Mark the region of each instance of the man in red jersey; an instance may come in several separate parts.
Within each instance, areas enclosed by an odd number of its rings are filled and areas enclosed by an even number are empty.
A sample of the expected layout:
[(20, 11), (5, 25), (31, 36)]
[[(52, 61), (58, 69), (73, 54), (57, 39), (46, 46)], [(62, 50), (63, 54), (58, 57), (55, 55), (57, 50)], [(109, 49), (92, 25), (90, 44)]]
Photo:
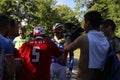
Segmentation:
[(20, 78), (19, 80), (50, 80), (50, 67), (52, 55), (53, 56), (60, 58), (61, 57), (63, 52), (61, 52), (58, 48), (51, 40), (45, 39), (45, 30), (41, 27), (36, 27), (33, 31), (33, 36), (34, 34), (35, 38), (34, 40), (31, 40), (25, 43), (21, 46), (19, 50), (19, 54), (21, 58), (22, 64), (22, 68)]

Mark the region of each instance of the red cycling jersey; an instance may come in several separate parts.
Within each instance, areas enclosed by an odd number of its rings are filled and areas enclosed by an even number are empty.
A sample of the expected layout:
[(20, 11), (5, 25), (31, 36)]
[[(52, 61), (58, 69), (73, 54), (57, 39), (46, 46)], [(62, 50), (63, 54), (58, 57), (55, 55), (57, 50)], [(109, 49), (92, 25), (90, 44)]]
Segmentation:
[(64, 53), (62, 52), (60, 52), (60, 51), (56, 45), (50, 40), (46, 40), (40, 37), (39, 37), (35, 39), (25, 43), (21, 46), (19, 50), (19, 54), (21, 58), (22, 62), (22, 68), (20, 78), (20, 80), (50, 80), (50, 70), (51, 58), (52, 56), (59, 57)]

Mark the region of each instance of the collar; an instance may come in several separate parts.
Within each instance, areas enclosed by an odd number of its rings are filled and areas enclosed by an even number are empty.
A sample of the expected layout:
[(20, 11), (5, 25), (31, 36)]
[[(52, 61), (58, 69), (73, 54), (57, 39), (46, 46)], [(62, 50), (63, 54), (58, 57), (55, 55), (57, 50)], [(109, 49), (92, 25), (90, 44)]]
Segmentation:
[(39, 39), (38, 38), (42, 39), (44, 38), (40, 36), (36, 36), (38, 37), (35, 37), (35, 39)]
[(87, 33), (94, 32), (101, 32), (96, 30), (91, 30)]
[(4, 36), (0, 34), (0, 37), (2, 37)]
[(54, 39), (59, 43), (64, 43), (66, 41), (64, 40), (66, 39), (62, 38), (58, 40), (56, 36), (54, 36)]

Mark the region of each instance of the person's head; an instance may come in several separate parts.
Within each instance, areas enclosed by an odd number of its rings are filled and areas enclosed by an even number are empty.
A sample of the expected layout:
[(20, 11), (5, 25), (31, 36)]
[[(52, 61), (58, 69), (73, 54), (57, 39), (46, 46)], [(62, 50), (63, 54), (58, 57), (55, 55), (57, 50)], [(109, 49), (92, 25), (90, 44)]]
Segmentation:
[(54, 36), (55, 36), (59, 39), (61, 39), (63, 36), (63, 32), (65, 29), (64, 25), (60, 23), (56, 23), (53, 27), (53, 32)]
[(102, 17), (100, 13), (96, 11), (91, 11), (87, 12), (84, 16), (84, 28), (87, 33), (88, 31), (94, 29), (95, 30), (99, 30), (100, 26), (102, 22)]
[(8, 32), (10, 27), (8, 26), (10, 26), (10, 22), (9, 17), (3, 14), (0, 14), (0, 35), (1, 33), (4, 37)]
[(116, 25), (113, 20), (109, 19), (108, 19), (106, 20), (105, 20), (101, 26), (101, 31), (103, 31), (106, 36), (109, 36), (110, 34), (114, 34), (116, 27)]
[(13, 40), (17, 33), (17, 29), (18, 31), (17, 26), (17, 21), (15, 19), (11, 18), (10, 19), (10, 28), (9, 32), (8, 37)]
[(33, 34), (35, 37), (39, 36), (44, 37), (46, 33), (43, 27), (39, 26), (37, 28), (36, 26), (33, 30)]
[(30, 31), (28, 34), (29, 37), (32, 37), (33, 35), (33, 31)]
[(20, 35), (24, 35), (24, 29), (20, 27), (18, 30), (18, 34)]

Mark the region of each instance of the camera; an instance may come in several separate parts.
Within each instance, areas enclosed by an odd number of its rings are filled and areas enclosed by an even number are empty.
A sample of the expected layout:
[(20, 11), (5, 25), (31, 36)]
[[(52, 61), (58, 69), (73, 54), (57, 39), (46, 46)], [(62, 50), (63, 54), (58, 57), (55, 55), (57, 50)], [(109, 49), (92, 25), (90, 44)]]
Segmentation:
[(83, 31), (84, 33), (84, 29), (75, 25), (76, 24), (70, 23), (65, 23), (65, 28), (66, 30), (64, 32), (64, 37), (67, 38), (69, 37), (72, 42), (79, 36), (80, 36)]

